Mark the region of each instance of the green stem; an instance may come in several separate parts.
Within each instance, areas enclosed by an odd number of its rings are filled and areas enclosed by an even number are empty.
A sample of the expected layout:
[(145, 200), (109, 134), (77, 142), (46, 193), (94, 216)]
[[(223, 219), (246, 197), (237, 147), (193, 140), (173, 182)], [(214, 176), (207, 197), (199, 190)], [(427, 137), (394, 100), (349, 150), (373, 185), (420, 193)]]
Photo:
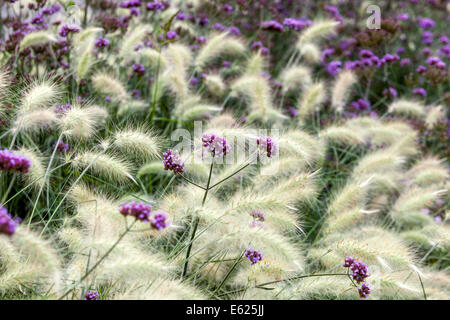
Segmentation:
[(108, 250), (95, 264), (91, 269), (85, 273), (83, 277), (78, 280), (76, 284), (75, 284), (58, 299), (61, 300), (67, 296), (69, 294), (75, 289), (76, 285), (82, 282), (100, 265), (109, 255), (117, 246), (124, 237), (131, 229), (135, 224), (137, 221), (136, 219), (129, 227), (127, 224), (126, 230), (120, 235), (118, 239)]
[[(191, 252), (192, 246), (198, 226), (199, 222), (199, 217), (195, 217), (195, 219), (193, 223), (193, 227), (191, 235), (189, 244), (187, 248), (184, 265), (182, 275), (183, 277), (186, 276), (188, 267), (189, 257)], [(214, 161), (214, 159), (212, 159), (208, 180), (204, 195), (202, 202), (202, 207), (203, 207), (206, 200), (209, 189), (212, 173)]]
[(0, 203), (1, 204), (3, 204), (7, 198), (11, 190), (16, 178), (16, 174), (14, 174), (5, 193), (4, 194)]
[[(251, 288), (257, 288), (266, 289), (268, 288), (263, 288), (267, 285), (283, 282), (295, 280), (305, 278), (311, 277), (332, 276), (347, 276), (347, 273), (329, 273), (327, 274), (311, 274), (293, 277), (290, 278), (273, 281), (260, 284), (254, 284), (256, 285)], [(239, 289), (237, 290), (236, 290), (219, 295), (219, 297), (225, 295), (232, 293), (238, 293), (243, 291), (247, 289)]]
[(184, 180), (193, 185), (197, 187), (206, 191), (206, 188), (203, 187), (195, 183), (182, 175), (180, 175)]
[(238, 173), (243, 170), (251, 164), (249, 163), (246, 164), (246, 165), (241, 168), (225, 178), (216, 183), (210, 187), (208, 188), (211, 189), (212, 189), (223, 182), (227, 180)]

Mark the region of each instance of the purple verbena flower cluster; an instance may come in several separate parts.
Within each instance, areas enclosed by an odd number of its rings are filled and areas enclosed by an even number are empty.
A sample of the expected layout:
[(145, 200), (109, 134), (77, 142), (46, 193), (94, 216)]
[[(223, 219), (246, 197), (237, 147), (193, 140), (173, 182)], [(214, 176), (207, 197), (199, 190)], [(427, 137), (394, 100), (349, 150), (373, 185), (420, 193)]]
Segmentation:
[(14, 171), (22, 173), (27, 173), (31, 165), (31, 160), (24, 156), (12, 153), (7, 149), (6, 148), (0, 151), (0, 170), (7, 171)]
[(11, 215), (7, 210), (7, 209), (1, 206), (0, 207), (0, 234), (5, 234), (9, 236), (13, 235), (15, 232), (17, 227), (21, 220), (17, 218), (18, 219), (13, 219)]
[(343, 267), (348, 268), (349, 272), (351, 271), (351, 276), (355, 283), (362, 286), (358, 290), (359, 294), (361, 298), (367, 298), (370, 293), (370, 289), (368, 285), (364, 280), (369, 277), (367, 265), (362, 262), (357, 261), (359, 260), (351, 257), (346, 257), (344, 262)]
[(85, 293), (84, 300), (98, 300), (99, 296), (99, 294), (97, 291), (93, 290), (90, 290)]
[(262, 260), (263, 256), (261, 252), (257, 250), (250, 248), (248, 250), (247, 248), (244, 254), (250, 261), (252, 265), (253, 265)]
[(154, 213), (150, 218), (150, 223), (153, 228), (159, 230), (161, 230), (167, 227), (170, 224), (166, 221), (168, 217), (168, 215), (160, 210)]
[(174, 151), (170, 149), (163, 153), (163, 158), (164, 170), (169, 170), (174, 172), (174, 174), (183, 173), (184, 173), (184, 165), (177, 151)]
[(133, 200), (133, 201), (126, 203), (128, 202), (122, 202), (120, 205), (119, 212), (126, 217), (126, 216), (130, 216), (134, 217), (142, 222), (149, 222), (149, 218), (152, 212), (152, 206), (143, 202), (138, 202), (138, 203)]
[(230, 152), (231, 152), (231, 148), (228, 144), (226, 139), (223, 137), (217, 136), (216, 134), (212, 134), (204, 133), (202, 137), (202, 146), (207, 149), (206, 150), (210, 152), (216, 157), (224, 156)]
[(267, 157), (271, 158), (277, 151), (277, 147), (274, 141), (269, 137), (260, 137), (259, 139), (258, 137), (256, 141), (261, 151), (266, 152)]

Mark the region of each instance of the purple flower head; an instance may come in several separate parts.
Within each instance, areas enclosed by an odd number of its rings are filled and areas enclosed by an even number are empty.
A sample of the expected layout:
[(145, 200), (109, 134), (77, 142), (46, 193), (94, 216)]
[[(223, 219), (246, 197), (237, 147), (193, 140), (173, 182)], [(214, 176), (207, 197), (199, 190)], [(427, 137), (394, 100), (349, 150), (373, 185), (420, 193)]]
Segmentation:
[(223, 24), (219, 23), (215, 23), (212, 27), (211, 25), (211, 29), (220, 31), (224, 31), (225, 30), (225, 26)]
[(258, 137), (256, 141), (261, 151), (266, 152), (267, 157), (271, 158), (277, 151), (277, 147), (274, 141), (269, 137), (260, 137), (259, 139)]
[(80, 28), (76, 26), (63, 25), (59, 31), (60, 32), (58, 32), (61, 37), (68, 37), (66, 36), (70, 33), (75, 33), (80, 31)]
[(184, 171), (184, 165), (177, 151), (173, 151), (170, 149), (163, 153), (163, 158), (164, 170), (169, 170), (174, 172), (174, 174), (183, 173)]
[(222, 65), (224, 68), (229, 68), (231, 66), (231, 62), (229, 61), (224, 61), (223, 60)]
[(37, 24), (35, 25), (42, 24), (44, 22), (44, 18), (42, 14), (35, 16), (31, 21), (32, 24)]
[(416, 72), (420, 74), (425, 72), (427, 69), (425, 66), (421, 65), (420, 65), (416, 68)]
[(409, 20), (409, 15), (406, 13), (402, 13), (398, 15), (397, 18), (397, 19), (401, 21), (405, 21)]
[(132, 216), (139, 220), (143, 222), (149, 222), (149, 218), (151, 213), (152, 213), (152, 206), (143, 202), (136, 203), (133, 199), (133, 201), (127, 203), (125, 202), (120, 203), (119, 212), (126, 217), (127, 216)]
[(133, 64), (132, 67), (133, 70), (137, 75), (142, 76), (145, 74), (146, 70), (146, 68), (141, 64)]
[(366, 58), (370, 58), (374, 56), (373, 52), (370, 50), (366, 49), (362, 49), (359, 53), (359, 55), (361, 59)]
[(364, 110), (369, 109), (370, 105), (370, 102), (367, 100), (361, 98), (356, 101), (354, 101), (350, 104), (354, 109), (359, 110)]
[(252, 43), (250, 47), (253, 50), (261, 50), (262, 55), (263, 54), (267, 54), (269, 51), (269, 49), (263, 45), (264, 44), (260, 41), (256, 41)]
[(447, 35), (443, 34), (445, 35), (442, 35), (439, 39), (440, 43), (443, 44), (449, 44), (450, 42), (450, 41)]
[(231, 13), (233, 12), (233, 8), (232, 5), (228, 4), (224, 4), (222, 8), (223, 11), (227, 13)]
[(263, 222), (265, 221), (265, 215), (261, 210), (255, 209), (250, 212), (250, 215), (256, 220)]
[(446, 65), (439, 57), (429, 57), (426, 62), (427, 62), (428, 65), (434, 66), (438, 68), (439, 69), (445, 69)]
[(439, 215), (435, 217), (435, 221), (438, 223), (442, 223), (442, 217)]
[(224, 156), (230, 152), (231, 148), (227, 143), (226, 139), (213, 134), (204, 133), (202, 137), (202, 146), (208, 151), (212, 153), (214, 157)]
[(5, 234), (9, 236), (13, 235), (15, 232), (17, 227), (20, 222), (20, 219), (13, 219), (11, 215), (8, 213), (7, 209), (1, 206), (0, 207), (0, 234)]
[(241, 32), (239, 28), (234, 26), (230, 26), (228, 29), (228, 30), (231, 35), (235, 35), (237, 36), (241, 34)]
[(284, 28), (282, 24), (274, 20), (267, 20), (269, 21), (264, 21), (261, 26), (262, 28), (262, 29), (271, 31), (282, 32), (284, 31)]
[(99, 294), (97, 291), (93, 290), (90, 290), (85, 293), (84, 300), (98, 300)]
[(168, 31), (166, 34), (166, 39), (169, 40), (174, 40), (178, 38), (178, 34), (174, 31)]
[(9, 150), (5, 148), (5, 149), (1, 150), (0, 153), (0, 170), (7, 171), (14, 171), (22, 173), (27, 173), (31, 165), (31, 161), (27, 157), (10, 152)]
[(326, 69), (326, 70), (329, 74), (333, 76), (337, 76), (342, 69), (342, 62), (340, 61), (331, 61), (328, 65)]
[(104, 38), (100, 37), (102, 38), (97, 39), (95, 42), (95, 46), (99, 48), (101, 48), (109, 46), (110, 42), (108, 39)]
[(331, 48), (327, 48), (322, 51), (321, 58), (321, 62), (324, 63), (326, 62), (327, 58), (331, 56), (334, 52), (335, 54), (335, 49)]
[(185, 13), (181, 12), (176, 16), (177, 21), (178, 20), (186, 20), (187, 16)]
[(246, 249), (245, 254), (244, 254), (250, 261), (252, 265), (256, 264), (257, 262), (262, 260), (263, 256), (261, 252), (257, 250), (250, 248), (251, 249)]
[(146, 9), (149, 11), (160, 11), (165, 9), (165, 7), (163, 3), (157, 1), (153, 1), (146, 4)]
[(412, 93), (416, 95), (423, 96), (421, 97), (426, 97), (427, 95), (427, 93), (425, 89), (423, 88), (416, 88), (412, 90)]
[(168, 215), (162, 211), (158, 210), (160, 211), (155, 212), (155, 214), (150, 217), (150, 223), (153, 229), (161, 230), (167, 227), (169, 224), (167, 221)]
[(355, 262), (355, 261), (356, 260), (351, 257), (346, 257), (345, 260), (344, 264), (341, 266), (348, 268)]
[(298, 115), (298, 111), (294, 108), (293, 107), (289, 107), (288, 112), (289, 110), (289, 115), (293, 118), (294, 118)]
[(68, 111), (72, 108), (72, 105), (68, 103), (64, 105), (60, 105), (56, 107), (56, 110), (55, 110), (58, 115), (62, 115)]
[(127, 1), (121, 2), (119, 6), (122, 8), (132, 8), (139, 7), (141, 5), (141, 1), (139, 0), (131, 0)]
[(403, 58), (405, 59), (401, 59), (400, 62), (400, 66), (402, 66), (403, 67), (411, 64), (411, 59), (409, 58)]
[(358, 290), (359, 295), (361, 299), (364, 299), (368, 297), (371, 292), (370, 288), (366, 282), (364, 282)]
[(367, 265), (361, 262), (355, 262), (350, 266), (350, 270), (352, 271), (351, 277), (352, 275), (353, 280), (354, 280), (359, 284), (363, 282), (366, 278), (370, 276), (368, 273)]
[(58, 141), (60, 142), (56, 145), (55, 146), (57, 151), (61, 153), (66, 152), (70, 149), (69, 145), (68, 144), (63, 142), (64, 141)]
[(429, 18), (420, 18), (418, 22), (420, 27), (423, 29), (430, 29), (434, 27), (435, 25), (435, 21)]
[(291, 18), (285, 18), (283, 22), (284, 26), (285, 26), (290, 29), (294, 30), (299, 31), (311, 25), (312, 23), (310, 20), (302, 18), (301, 19)]
[(384, 95), (389, 96), (393, 98), (397, 98), (398, 94), (396, 89), (392, 87), (387, 88), (389, 89), (384, 89), (383, 92)]

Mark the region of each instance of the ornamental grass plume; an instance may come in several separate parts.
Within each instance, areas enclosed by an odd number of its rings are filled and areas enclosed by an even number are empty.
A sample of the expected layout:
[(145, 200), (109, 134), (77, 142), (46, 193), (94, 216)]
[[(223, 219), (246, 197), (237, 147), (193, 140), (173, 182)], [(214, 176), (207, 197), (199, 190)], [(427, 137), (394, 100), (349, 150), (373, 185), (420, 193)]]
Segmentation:
[(127, 93), (122, 83), (113, 76), (109, 74), (102, 72), (97, 72), (92, 77), (92, 83), (94, 88), (101, 93), (108, 96), (113, 97), (119, 100), (119, 101), (123, 101), (127, 99)]
[(311, 85), (304, 91), (303, 95), (299, 99), (297, 104), (298, 116), (300, 122), (302, 123), (306, 121), (306, 118), (312, 115), (319, 110), (320, 106), (327, 98), (324, 83), (319, 82)]
[(61, 87), (57, 84), (50, 80), (43, 79), (45, 80), (37, 80), (32, 82), (28, 84), (22, 95), (21, 101), (18, 110), (19, 114), (23, 114), (27, 112), (50, 108), (53, 105), (58, 102), (62, 94)]
[(132, 166), (130, 163), (117, 156), (93, 151), (86, 151), (76, 155), (71, 164), (75, 169), (82, 170), (89, 170), (94, 176), (114, 182), (122, 184), (131, 181), (135, 181), (131, 172)]
[(157, 135), (150, 131), (143, 128), (130, 128), (117, 131), (114, 135), (112, 144), (120, 151), (130, 156), (133, 155), (140, 160), (145, 161), (154, 159), (160, 157), (160, 139)]
[(404, 115), (409, 116), (420, 119), (425, 117), (425, 106), (419, 102), (410, 100), (402, 99), (398, 99), (400, 100), (394, 101), (391, 105), (390, 104), (388, 109), (389, 113)]
[(339, 25), (339, 22), (332, 20), (321, 20), (317, 21), (314, 21), (312, 25), (303, 30), (300, 34), (297, 43), (297, 48), (301, 51), (302, 46), (308, 43), (317, 41), (322, 38), (326, 37), (334, 33), (337, 25)]
[(200, 70), (205, 68), (207, 64), (216, 58), (220, 56), (227, 55), (242, 55), (245, 51), (245, 47), (243, 43), (239, 39), (229, 36), (229, 34), (225, 32), (226, 33), (217, 34), (213, 35), (209, 38), (207, 43), (201, 48), (195, 60), (195, 67)]
[(299, 89), (304, 90), (309, 87), (312, 83), (312, 72), (310, 68), (305, 66), (299, 65), (294, 65), (294, 66), (284, 69), (281, 73), (279, 78), (281, 83), (283, 87), (283, 91), (285, 92), (297, 90)]
[(22, 39), (20, 43), (20, 47), (19, 51), (23, 51), (27, 48), (35, 46), (42, 46), (48, 44), (50, 44), (57, 41), (56, 35), (51, 32), (46, 30), (41, 30), (43, 31), (37, 31), (29, 33)]
[(341, 113), (350, 95), (352, 86), (357, 82), (357, 78), (353, 71), (349, 70), (344, 71), (340, 72), (333, 86), (331, 96), (331, 102), (332, 106), (337, 112)]

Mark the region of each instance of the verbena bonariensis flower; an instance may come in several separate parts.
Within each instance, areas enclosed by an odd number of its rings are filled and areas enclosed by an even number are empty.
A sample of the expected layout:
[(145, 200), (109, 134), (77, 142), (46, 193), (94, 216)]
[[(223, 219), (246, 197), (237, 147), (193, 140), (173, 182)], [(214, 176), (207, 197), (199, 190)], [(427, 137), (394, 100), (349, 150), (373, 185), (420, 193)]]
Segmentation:
[(352, 272), (352, 278), (359, 284), (363, 282), (369, 276), (367, 267), (368, 266), (361, 262), (354, 261), (352, 265), (351, 264), (350, 269)]
[(142, 76), (145, 74), (146, 70), (146, 68), (141, 64), (133, 64), (132, 67), (133, 70), (137, 75)]
[(152, 1), (152, 2), (147, 3), (146, 7), (148, 11), (157, 11), (164, 10), (165, 8), (164, 4), (160, 2), (156, 1)]
[(20, 219), (13, 219), (11, 215), (8, 212), (6, 208), (0, 206), (0, 234), (5, 234), (10, 236), (14, 234), (18, 225), (20, 221)]
[(366, 282), (364, 282), (358, 290), (359, 295), (361, 299), (364, 299), (368, 297), (371, 292), (370, 288)]
[(254, 219), (262, 222), (265, 221), (265, 215), (261, 210), (255, 209), (250, 212), (250, 214)]
[(6, 149), (0, 151), (0, 170), (7, 171), (15, 171), (23, 173), (27, 173), (31, 165), (31, 161), (27, 157), (20, 155), (15, 154), (11, 152), (8, 149), (4, 148)]
[(98, 300), (99, 295), (97, 291), (93, 290), (90, 290), (85, 293), (84, 300)]
[(166, 39), (169, 40), (174, 40), (178, 38), (178, 34), (174, 31), (168, 31), (166, 35)]
[(159, 230), (166, 228), (166, 227), (170, 224), (166, 221), (168, 217), (167, 214), (161, 211), (156, 211), (155, 214), (150, 217), (150, 223), (153, 228)]
[(252, 265), (256, 264), (257, 262), (262, 260), (263, 256), (261, 252), (257, 250), (250, 248), (251, 249), (246, 249), (245, 254), (245, 255), (250, 261)]
[(412, 90), (412, 93), (416, 95), (423, 96), (421, 97), (426, 97), (427, 95), (427, 93), (425, 89), (423, 88), (416, 88)]
[(58, 141), (60, 142), (56, 145), (56, 149), (57, 151), (62, 153), (63, 152), (67, 152), (70, 148), (68, 144), (63, 142), (64, 141)]
[(174, 172), (174, 174), (183, 173), (184, 171), (184, 165), (177, 151), (174, 151), (170, 149), (163, 153), (163, 158), (164, 170), (169, 170)]
[(283, 22), (284, 26), (285, 26), (290, 29), (294, 30), (299, 31), (311, 25), (312, 23), (312, 21), (307, 19), (301, 18), (300, 19), (294, 18), (285, 18)]
[(261, 138), (257, 138), (256, 142), (260, 149), (262, 151), (266, 152), (267, 157), (271, 158), (277, 151), (277, 147), (274, 141), (269, 137), (259, 137)]
[(423, 29), (430, 29), (434, 27), (435, 25), (435, 21), (429, 18), (420, 18), (418, 22), (420, 27)]
[(282, 24), (274, 20), (267, 20), (269, 21), (264, 21), (261, 26), (263, 28), (261, 29), (267, 30), (281, 32), (285, 31), (284, 30), (284, 28)]
[(202, 137), (202, 146), (206, 148), (206, 150), (212, 153), (214, 157), (224, 156), (230, 152), (231, 148), (227, 143), (226, 139), (213, 134), (204, 133)]
[(63, 25), (59, 32), (58, 33), (61, 37), (65, 37), (70, 33), (74, 33), (80, 31), (80, 30), (81, 29), (76, 26)]
[(110, 42), (108, 39), (102, 37), (98, 39), (95, 42), (95, 46), (99, 48), (101, 48), (109, 46)]
[(134, 217), (142, 222), (149, 222), (149, 218), (152, 212), (152, 206), (143, 202), (136, 203), (133, 199), (133, 201), (127, 203), (123, 201), (120, 205), (119, 212), (126, 217), (126, 216), (130, 216)]

